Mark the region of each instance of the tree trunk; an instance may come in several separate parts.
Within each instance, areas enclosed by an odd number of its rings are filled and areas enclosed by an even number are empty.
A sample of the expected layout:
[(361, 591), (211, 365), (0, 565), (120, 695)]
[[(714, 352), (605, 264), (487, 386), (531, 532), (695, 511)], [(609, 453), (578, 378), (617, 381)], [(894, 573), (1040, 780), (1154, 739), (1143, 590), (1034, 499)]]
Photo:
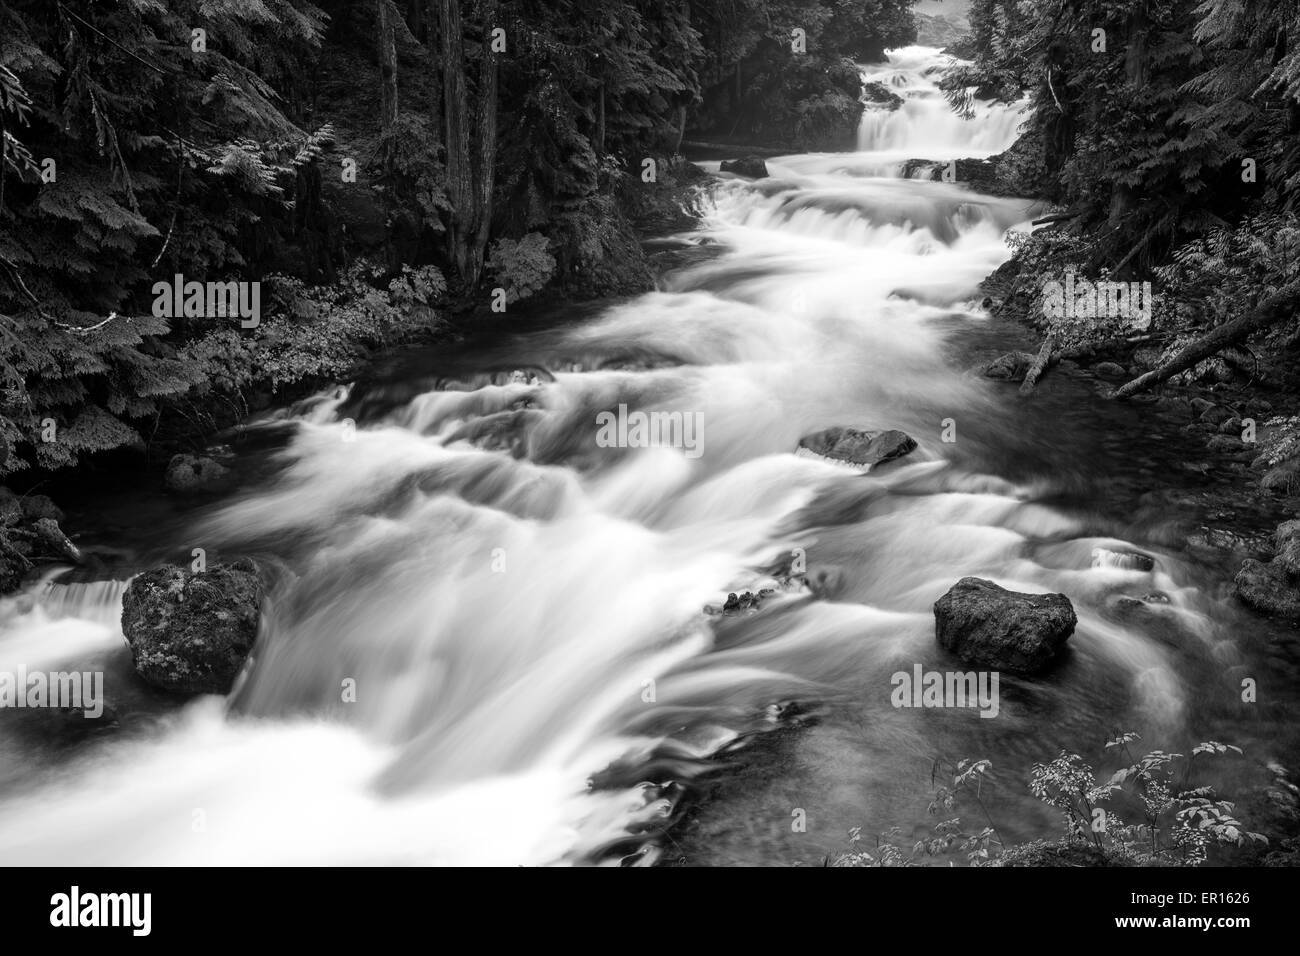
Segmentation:
[(687, 119), (687, 106), (682, 104), (679, 108), (679, 121), (677, 134), (673, 154), (680, 155), (682, 143), (683, 142)]
[(444, 138), (446, 158), (446, 191), (450, 208), (447, 233), (449, 258), (454, 263), (461, 278), (467, 282), (477, 278), (477, 271), (470, 268), (474, 192), (473, 171), (470, 163), (469, 128), (470, 111), (466, 84), (462, 26), (459, 0), (438, 0), (438, 30), (441, 50), (444, 100)]
[(1285, 319), (1293, 317), (1300, 302), (1300, 282), (1294, 282), (1275, 293), (1263, 302), (1253, 311), (1244, 316), (1211, 330), (1185, 347), (1165, 365), (1147, 372), (1122, 386), (1113, 393), (1112, 398), (1121, 399), (1146, 390), (1191, 367), (1225, 347), (1243, 339), (1253, 333)]
[(398, 113), (397, 62), (394, 18), (397, 14), (391, 4), (391, 0), (375, 0), (378, 41), (378, 58), (381, 81), (381, 128), (386, 131), (395, 124)]
[[(1147, 43), (1148, 23), (1144, 1), (1136, 4), (1129, 16), (1126, 27), (1125, 72), (1127, 84), (1133, 89), (1141, 88), (1147, 82), (1149, 62)], [(1132, 188), (1123, 184), (1116, 184), (1113, 188), (1108, 216), (1108, 222), (1111, 227), (1119, 229), (1135, 207), (1136, 195)]]
[(425, 14), (426, 0), (408, 0), (406, 20), (409, 28), (413, 36), (422, 43), (427, 42), (427, 34), (425, 20)]
[(417, 0), (421, 5), (425, 5), (424, 21), (426, 25), (424, 43), (432, 61), (436, 81), (430, 84), (429, 114), (433, 121), (434, 136), (435, 142), (441, 143), (444, 135), (443, 96), (443, 83), (441, 79), (442, 58), (439, 49), (439, 39), (441, 32), (438, 26), (439, 18), (438, 9), (440, 0)]
[(602, 82), (599, 88), (596, 135), (594, 145), (597, 156), (603, 156), (605, 147), (606, 113), (606, 95), (605, 84)]
[(468, 280), (471, 286), (477, 284), (482, 269), (491, 227), (497, 141), (497, 102), (498, 68), (497, 55), (491, 48), (491, 36), (497, 0), (482, 0), (483, 36), (475, 130), (478, 161), (475, 178), (473, 247), (470, 251)]

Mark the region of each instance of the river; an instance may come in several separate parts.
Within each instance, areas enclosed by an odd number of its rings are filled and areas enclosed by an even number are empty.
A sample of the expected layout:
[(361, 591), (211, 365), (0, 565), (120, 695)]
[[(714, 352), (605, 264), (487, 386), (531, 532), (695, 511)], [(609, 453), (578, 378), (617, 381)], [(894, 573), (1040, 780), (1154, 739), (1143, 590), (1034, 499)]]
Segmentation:
[[(1256, 780), (1265, 761), (1294, 756), (1295, 659), (1277, 651), (1279, 636), (1232, 605), (1228, 560), (1187, 550), (1185, 530), (1205, 519), (1196, 497), (1207, 477), (1177, 465), (1202, 451), (1150, 405), (1104, 403), (1085, 375), (1061, 369), (1029, 401), (967, 370), (1002, 350), (1034, 344), (981, 308), (977, 283), (1009, 255), (1005, 234), (1028, 226), (1034, 203), (976, 195), (955, 184), (899, 177), (903, 160), (991, 156), (1015, 140), (1020, 110), (981, 103), (970, 121), (952, 115), (934, 83), (947, 58), (915, 46), (866, 71), (906, 99), (899, 111), (866, 114), (857, 152), (776, 157), (763, 181), (722, 177), (695, 232), (672, 239), (686, 263), (663, 276), (659, 291), (477, 345), (397, 356), (369, 377), (255, 425), (239, 451), (243, 488), (219, 503), (187, 511), (129, 492), (112, 543), (140, 561), (249, 553), (277, 571), (254, 659), (230, 698), (204, 697), (180, 706), (136, 684), (117, 620), (124, 582), (42, 583), (0, 604), (0, 669), (103, 669), (113, 726), (84, 734), (35, 712), (0, 723), (0, 861), (37, 864), (539, 864), (570, 863), (813, 864), (845, 847), (850, 826), (871, 834), (900, 826), (905, 847), (928, 832), (934, 758), (989, 757), (995, 767), (989, 804), (1005, 837), (1057, 836), (1060, 822), (1025, 790), (1029, 764), (1068, 748), (1096, 760), (1113, 730), (1140, 731), (1147, 745), (1179, 750), (1211, 736), (1247, 750), (1223, 781)], [(955, 666), (935, 645), (932, 603), (964, 575), (985, 576), (1016, 590), (1067, 593), (1080, 617), (1066, 660), (1040, 679), (1002, 678), (999, 715), (891, 707), (892, 673)], [(803, 435), (834, 425), (905, 430), (919, 448), (870, 476), (794, 451)], [(696, 448), (601, 446), (596, 416), (620, 408), (687, 415), (701, 424)], [(777, 585), (763, 570), (798, 557), (817, 591), (778, 590), (756, 614), (705, 615), (731, 593)], [(1097, 550), (1151, 554), (1150, 572), (1093, 559)], [(466, 441), (465, 426), (490, 417), (505, 449)], [(1267, 688), (1256, 705), (1240, 702), (1242, 677)], [(1138, 609), (1119, 599), (1159, 593)]]

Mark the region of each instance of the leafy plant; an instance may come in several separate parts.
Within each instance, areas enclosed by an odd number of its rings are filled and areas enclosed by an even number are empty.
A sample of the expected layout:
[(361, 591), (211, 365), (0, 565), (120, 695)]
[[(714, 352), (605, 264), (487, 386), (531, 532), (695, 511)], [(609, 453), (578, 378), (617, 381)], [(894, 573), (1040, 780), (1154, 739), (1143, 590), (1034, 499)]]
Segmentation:
[[(981, 794), (992, 767), (988, 760), (963, 760), (945, 771), (951, 781), (937, 788), (927, 812), (943, 818), (934, 827), (934, 836), (917, 841), (908, 855), (898, 847), (898, 827), (878, 836), (874, 851), (860, 850), (861, 828), (850, 830), (850, 850), (829, 862), (835, 866), (910, 866), (923, 857), (961, 851), (972, 866), (999, 865), (1004, 857), (1020, 862), (1054, 849), (1064, 851), (1074, 847), (1092, 847), (1086, 858), (1094, 865), (1119, 861), (1132, 864), (1198, 866), (1206, 861), (1210, 846), (1240, 847), (1269, 841), (1263, 835), (1248, 830), (1236, 817), (1234, 804), (1218, 798), (1211, 787), (1192, 785), (1191, 777), (1197, 759), (1241, 752), (1240, 748), (1212, 740), (1195, 745), (1188, 756), (1155, 749), (1136, 759), (1127, 746), (1140, 738), (1135, 733), (1124, 733), (1107, 742), (1105, 749), (1121, 753), (1128, 762), (1100, 784), (1095, 770), (1078, 755), (1063, 751), (1051, 761), (1032, 765), (1029, 792), (1064, 816), (1065, 840), (1054, 846), (1038, 839), (1015, 847), (1003, 842)], [(971, 832), (963, 826), (957, 805), (964, 796), (974, 801), (987, 825)], [(932, 782), (944, 765), (937, 760), (932, 771)]]
[(555, 273), (556, 259), (547, 251), (548, 241), (546, 237), (538, 233), (529, 233), (519, 240), (500, 239), (491, 244), (485, 268), (498, 286), (504, 288), (507, 302), (514, 302), (530, 297), (542, 289)]

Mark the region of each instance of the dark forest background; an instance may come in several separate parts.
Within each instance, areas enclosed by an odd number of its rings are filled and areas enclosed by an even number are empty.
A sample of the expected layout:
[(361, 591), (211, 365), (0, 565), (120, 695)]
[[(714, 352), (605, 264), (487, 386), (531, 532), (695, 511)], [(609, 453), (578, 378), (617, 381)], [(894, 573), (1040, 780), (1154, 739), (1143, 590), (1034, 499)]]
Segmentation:
[[(5, 452), (0, 473), (65, 469), (114, 448), (174, 450), (301, 388), (344, 375), (375, 349), (438, 335), (533, 296), (575, 300), (640, 292), (654, 283), (639, 240), (702, 174), (679, 155), (692, 140), (795, 151), (852, 148), (864, 98), (857, 66), (918, 37), (911, 0), (319, 0), (67, 0), (0, 0), (0, 432)], [(1094, 277), (1157, 277), (1161, 287), (1157, 366), (1162, 376), (1228, 374), (1243, 362), (1260, 378), (1286, 387), (1300, 329), (1292, 319), (1300, 291), (1295, 206), (1300, 190), (1300, 12), (1290, 0), (972, 0), (968, 34), (949, 48), (972, 62), (946, 79), (954, 110), (969, 110), (971, 96), (1031, 102), (1022, 140), (992, 163), (991, 189), (1052, 200), (1057, 211), (998, 276), (1000, 294), (1028, 314), (1044, 277), (1070, 267)], [(153, 316), (151, 287), (178, 274), (196, 281), (261, 281), (263, 317), (255, 330), (221, 318)], [(1109, 332), (1092, 324), (1056, 334), (1086, 342)]]
[[(341, 375), (371, 348), (437, 333), (458, 311), (486, 306), (492, 289), (503, 289), (507, 306), (540, 290), (577, 299), (642, 291), (653, 282), (630, 217), (692, 170), (676, 159), (686, 127), (813, 149), (850, 134), (862, 109), (854, 60), (915, 38), (907, 0), (728, 0), (722, 3), (649, 0), (429, 0), (309, 3), (302, 0), (124, 0), (118, 3), (6, 0), (0, 4), (0, 121), (4, 142), (0, 199), (0, 434), (13, 450), (0, 472), (74, 465), (91, 453), (149, 443), (168, 447), (242, 416), (295, 385)], [(155, 318), (150, 288), (178, 274), (197, 280), (261, 280), (263, 320), (253, 331), (221, 318)], [(806, 33), (806, 54), (795, 54), (790, 38), (796, 25)]]

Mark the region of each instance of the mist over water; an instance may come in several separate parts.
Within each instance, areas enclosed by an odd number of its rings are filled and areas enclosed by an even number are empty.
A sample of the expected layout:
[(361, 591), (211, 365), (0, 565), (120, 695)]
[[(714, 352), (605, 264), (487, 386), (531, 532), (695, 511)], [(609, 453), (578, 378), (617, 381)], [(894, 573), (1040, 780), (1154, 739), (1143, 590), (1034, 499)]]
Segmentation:
[[(664, 842), (655, 835), (713, 758), (772, 725), (770, 705), (796, 700), (825, 714), (768, 792), (740, 801), (695, 862), (790, 862), (789, 807), (821, 802), (827, 847), (866, 818), (909, 823), (917, 811), (889, 781), (908, 777), (924, 807), (924, 777), (932, 755), (1051, 758), (1043, 727), (1080, 746), (1099, 744), (1097, 727), (1138, 728), (1153, 737), (1191, 732), (1197, 682), (1240, 674), (1245, 653), (1219, 624), (1222, 604), (1178, 551), (1115, 535), (1114, 524), (1051, 500), (1064, 484), (1095, 486), (1105, 476), (1009, 477), (994, 467), (1031, 428), (1006, 392), (966, 373), (953, 341), (986, 334), (976, 284), (1007, 256), (1006, 231), (1026, 227), (1034, 205), (898, 175), (902, 159), (993, 155), (1015, 140), (1018, 110), (980, 104), (972, 121), (952, 115), (933, 81), (949, 61), (933, 49), (907, 48), (866, 73), (907, 99), (900, 111), (866, 113), (857, 153), (776, 157), (761, 182), (724, 177), (693, 240), (722, 252), (665, 276), (659, 291), (612, 306), (582, 324), (512, 338), (475, 374), (456, 356), (444, 376), (467, 384), (438, 390), (395, 379), (329, 392), (277, 427), (289, 436), (261, 465), (269, 477), (201, 517), (176, 546), (257, 555), (277, 570), (253, 659), (228, 701), (207, 696), (114, 733), (62, 760), (42, 752), (31, 736), (0, 729), (0, 756), (37, 762), (33, 773), (0, 775), (0, 858), (17, 864), (286, 863), (532, 864), (655, 861)], [(947, 668), (934, 643), (933, 602), (964, 575), (987, 576), (1014, 590), (1067, 593), (1080, 616), (1067, 666), (1040, 682), (1005, 680), (999, 719), (891, 709), (889, 675), (916, 662)], [(44, 583), (0, 606), (0, 665), (108, 667), (107, 699), (132, 678), (117, 620), (124, 583)], [(801, 436), (832, 425), (903, 429), (920, 445), (902, 462), (867, 476), (794, 452)], [(595, 416), (616, 407), (702, 416), (702, 456), (690, 459), (677, 448), (599, 448)], [(800, 548), (819, 594), (781, 592), (750, 617), (708, 617), (702, 607), (774, 582), (763, 572)], [(1115, 598), (1159, 591), (1169, 597), (1135, 623), (1115, 612)], [(509, 433), (514, 454), (470, 441), (488, 418)], [(1097, 550), (1152, 554), (1151, 572), (1094, 557)], [(1022, 831), (1039, 836), (1055, 828), (1024, 808)], [(944, 419), (956, 421), (958, 443), (940, 440)], [(345, 680), (355, 680), (356, 702), (342, 702)]]

